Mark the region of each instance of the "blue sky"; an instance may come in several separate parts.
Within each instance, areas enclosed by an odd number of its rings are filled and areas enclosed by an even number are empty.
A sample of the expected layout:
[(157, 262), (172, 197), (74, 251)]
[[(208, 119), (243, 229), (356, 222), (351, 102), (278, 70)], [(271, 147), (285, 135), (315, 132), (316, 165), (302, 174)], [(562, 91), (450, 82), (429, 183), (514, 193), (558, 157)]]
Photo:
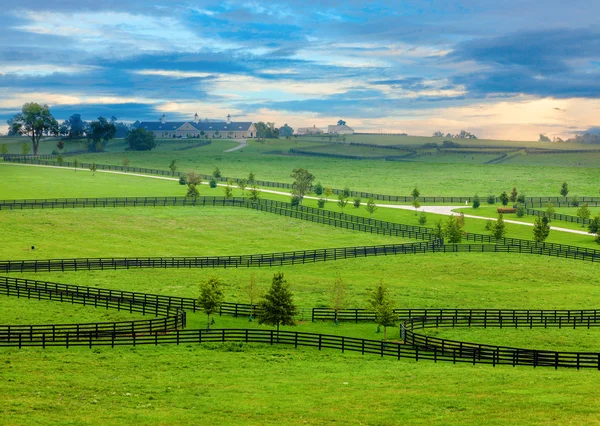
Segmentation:
[(74, 1), (7, 0), (0, 15), (0, 119), (6, 120), (26, 102), (48, 103), (59, 120), (79, 112), (87, 121), (100, 115), (115, 116), (124, 121), (156, 120), (164, 113), (170, 119), (191, 119), (194, 113), (217, 120), (231, 114), (235, 119), (289, 123), (292, 127), (325, 126), (343, 118), (357, 131), (395, 131), (426, 136), (437, 130), (456, 133), (463, 128), (485, 138), (536, 139), (539, 132), (563, 136), (599, 127), (600, 107), (600, 3), (592, 0), (563, 0), (443, 1), (434, 0), (365, 2), (361, 1), (174, 1)]

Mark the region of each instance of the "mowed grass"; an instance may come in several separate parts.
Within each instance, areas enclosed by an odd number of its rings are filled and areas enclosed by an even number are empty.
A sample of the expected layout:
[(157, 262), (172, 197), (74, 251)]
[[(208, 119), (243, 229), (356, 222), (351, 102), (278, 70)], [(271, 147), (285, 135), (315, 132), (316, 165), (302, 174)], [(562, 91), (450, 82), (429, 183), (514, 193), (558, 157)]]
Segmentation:
[(256, 345), (194, 345), (124, 348), (81, 348), (41, 350), (3, 350), (3, 379), (0, 383), (3, 401), (0, 419), (13, 424), (224, 424), (323, 424), (328, 423), (359, 424), (415, 424), (458, 425), (486, 423), (492, 425), (519, 424), (598, 424), (597, 371), (580, 371), (441, 364), (390, 359), (324, 350)]
[(230, 146), (224, 141), (216, 141), (209, 146), (187, 151), (140, 152), (92, 154), (78, 158), (87, 162), (120, 165), (126, 156), (131, 162), (131, 166), (167, 169), (172, 160), (176, 159), (180, 170), (192, 169), (209, 174), (218, 166), (224, 176), (245, 177), (253, 171), (258, 179), (292, 183), (291, 173), (294, 168), (306, 168), (316, 177), (315, 182), (320, 182), (324, 185), (340, 188), (347, 186), (354, 190), (395, 195), (408, 195), (417, 184), (423, 196), (471, 196), (477, 193), (509, 191), (514, 186), (531, 195), (556, 195), (563, 181), (567, 181), (573, 193), (584, 195), (596, 194), (598, 189), (595, 183), (600, 177), (600, 171), (596, 168), (540, 167), (473, 164), (429, 164), (418, 162), (394, 162), (374, 160), (344, 160), (331, 158), (264, 154), (270, 151), (287, 151), (291, 148), (303, 147), (307, 144), (293, 140), (267, 140), (264, 144), (250, 139), (248, 147), (228, 153), (224, 152)]
[(45, 300), (27, 299), (26, 295), (22, 298), (10, 296), (0, 295), (0, 324), (20, 325), (31, 324), (67, 324), (101, 322), (126, 321), (130, 321), (142, 319), (150, 319), (151, 316), (143, 317), (141, 313), (130, 313), (124, 310), (120, 311), (112, 309), (97, 308), (64, 302), (49, 301)]
[[(311, 348), (229, 344), (104, 348), (2, 349), (0, 422), (4, 424), (190, 424), (322, 424), (326, 423), (407, 424), (598, 424), (597, 371), (581, 371), (441, 364), (390, 359)], [(348, 285), (348, 306), (365, 307), (368, 294), (381, 279), (390, 287), (396, 307), (413, 307), (586, 309), (596, 307), (600, 294), (600, 284), (595, 263), (540, 256), (511, 254), (438, 254), (378, 257), (261, 269), (177, 270), (129, 270), (25, 274), (10, 274), (14, 276), (117, 289), (196, 297), (202, 280), (213, 274), (223, 278), (226, 300), (247, 302), (243, 289), (253, 271), (262, 288), (268, 287), (274, 272), (283, 271), (301, 308), (329, 305), (329, 289), (338, 273)], [(29, 236), (38, 236), (43, 243), (61, 246), (35, 246), (47, 257), (54, 252), (81, 255), (95, 252), (107, 257), (117, 250), (145, 253), (179, 253), (193, 249), (239, 254), (248, 249), (285, 247), (304, 248), (304, 243), (320, 247), (338, 246), (337, 241), (356, 238), (360, 245), (373, 236), (242, 209), (127, 208), (117, 209), (0, 212), (4, 258), (15, 258), (11, 253), (26, 254)], [(598, 347), (595, 331), (569, 334), (534, 332), (527, 337), (495, 334), (498, 330), (489, 330), (490, 334), (464, 337), (490, 344), (509, 340), (527, 342), (525, 346), (585, 348)], [(295, 330), (380, 338), (374, 324), (311, 324), (303, 320)], [(68, 194), (81, 191), (97, 197), (107, 186), (78, 182), (47, 174), (49, 192)], [(416, 221), (414, 212), (380, 208), (374, 217)], [(218, 317), (216, 327), (260, 327), (243, 318)], [(29, 198), (18, 194), (18, 185), (6, 185), (4, 198)], [(204, 327), (204, 314), (190, 315), (190, 327)], [(36, 199), (41, 191), (24, 180), (19, 185)], [(466, 229), (481, 229), (486, 221), (466, 219)], [(128, 175), (120, 191), (137, 191)], [(181, 186), (167, 181), (166, 185), (181, 194)], [(150, 188), (152, 179), (138, 178)], [(363, 211), (347, 207), (349, 213)], [(397, 339), (396, 328), (389, 335)], [(428, 215), (429, 225), (436, 216)]]
[(3, 230), (0, 248), (0, 259), (33, 259), (82, 257), (193, 256), (238, 255), (322, 248), (405, 243), (407, 239), (340, 229), (272, 214), (239, 208), (197, 207), (147, 207), (143, 208), (112, 208), (9, 211), (0, 213), (0, 223)]

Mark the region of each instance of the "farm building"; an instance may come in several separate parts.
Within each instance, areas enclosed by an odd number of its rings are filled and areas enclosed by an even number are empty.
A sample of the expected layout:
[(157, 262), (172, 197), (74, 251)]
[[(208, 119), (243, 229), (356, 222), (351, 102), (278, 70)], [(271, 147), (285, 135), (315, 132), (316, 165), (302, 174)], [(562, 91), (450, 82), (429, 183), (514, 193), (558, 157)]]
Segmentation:
[(328, 133), (331, 134), (343, 135), (354, 134), (354, 129), (351, 128), (345, 125), (329, 125), (328, 128)]
[(252, 122), (232, 122), (229, 114), (225, 122), (203, 122), (199, 120), (198, 114), (195, 114), (192, 121), (184, 121), (172, 122), (166, 121), (166, 117), (164, 113), (160, 120), (156, 122), (143, 122), (137, 127), (153, 132), (156, 137), (163, 138), (167, 137), (202, 138), (231, 138), (235, 139), (244, 138), (256, 138), (256, 128)]
[(319, 128), (317, 128), (313, 124), (313, 127), (302, 128), (298, 128), (295, 133), (295, 134), (300, 136), (307, 135), (315, 135), (322, 134), (325, 132)]

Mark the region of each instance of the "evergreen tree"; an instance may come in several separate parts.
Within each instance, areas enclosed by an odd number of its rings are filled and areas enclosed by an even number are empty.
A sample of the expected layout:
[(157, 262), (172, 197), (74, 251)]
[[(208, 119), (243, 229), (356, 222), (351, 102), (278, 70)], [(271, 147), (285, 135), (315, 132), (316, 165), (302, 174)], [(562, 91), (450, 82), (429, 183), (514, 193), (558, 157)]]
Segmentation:
[(509, 198), (506, 192), (504, 190), (499, 197), (500, 201), (501, 201), (502, 205), (506, 206), (508, 204), (509, 200)]
[(421, 212), (420, 216), (419, 214), (419, 220), (418, 218), (419, 225), (425, 225), (427, 222), (427, 217), (425, 213), (426, 212)]
[(592, 219), (588, 225), (588, 229), (589, 233), (598, 235), (600, 232), (600, 212), (597, 216)]
[(172, 175), (173, 177), (174, 175), (174, 174), (177, 169), (176, 160), (172, 160), (169, 166), (170, 171), (171, 169)]
[(195, 184), (191, 183), (189, 184), (188, 185), (188, 189), (186, 194), (186, 198), (190, 198), (194, 199), (198, 198), (199, 194), (199, 192)]
[(211, 277), (201, 284), (201, 289), (200, 296), (198, 300), (200, 307), (204, 310), (207, 315), (207, 329), (210, 329), (210, 316), (218, 311), (224, 299), (224, 295), (221, 287), (222, 285), (221, 280), (217, 277)]
[(278, 332), (280, 325), (287, 325), (291, 326), (295, 325), (294, 315), (296, 315), (298, 310), (293, 301), (293, 295), (288, 284), (284, 278), (283, 272), (279, 272), (274, 275), (271, 286), (258, 306), (260, 311), (258, 318), (260, 324), (265, 324), (277, 327)]
[(261, 192), (256, 186), (253, 186), (249, 191), (249, 197), (248, 197), (251, 202), (255, 203), (259, 201)]
[(446, 238), (446, 242), (450, 244), (459, 244), (462, 240), (463, 231), (462, 230), (463, 225), (458, 217), (453, 215), (448, 218), (444, 227), (444, 235)]
[(568, 186), (567, 182), (563, 182), (560, 191), (560, 195), (566, 198), (569, 192)]
[(372, 293), (368, 301), (375, 314), (375, 319), (378, 325), (384, 327), (384, 341), (387, 341), (387, 327), (395, 325), (398, 318), (393, 311), (393, 302), (390, 296), (389, 291), (381, 280)]
[(495, 222), (490, 224), (490, 228), (491, 234), (497, 241), (505, 237), (506, 231), (506, 226), (504, 222), (502, 213), (498, 213), (498, 218)]
[(249, 185), (255, 185), (256, 182), (255, 175), (253, 172), (250, 172), (248, 176), (247, 181)]
[(549, 234), (550, 230), (549, 222), (547, 217), (540, 217), (538, 216), (535, 221), (533, 230), (534, 240), (539, 243), (543, 243), (547, 238)]
[(417, 199), (420, 195), (420, 191), (419, 191), (418, 187), (414, 186), (416, 187), (412, 190), (411, 194), (413, 197), (413, 199)]
[(480, 204), (480, 199), (477, 194), (473, 197), (473, 200), (472, 205), (474, 209), (478, 209), (479, 208), (481, 203)]

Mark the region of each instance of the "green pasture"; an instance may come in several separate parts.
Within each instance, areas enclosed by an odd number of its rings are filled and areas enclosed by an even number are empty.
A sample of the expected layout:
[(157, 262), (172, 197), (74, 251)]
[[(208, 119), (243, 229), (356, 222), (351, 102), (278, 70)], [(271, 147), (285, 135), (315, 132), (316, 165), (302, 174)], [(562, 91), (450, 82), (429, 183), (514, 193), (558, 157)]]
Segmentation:
[[(179, 346), (99, 348), (2, 349), (0, 422), (4, 424), (342, 424), (427, 424), (442, 425), (485, 424), (599, 424), (600, 403), (596, 395), (598, 372), (538, 368), (419, 362), (335, 351), (250, 344), (187, 344)], [(330, 305), (329, 289), (338, 275), (347, 285), (347, 307), (366, 307), (368, 295), (381, 279), (388, 285), (396, 307), (429, 308), (597, 309), (600, 283), (596, 263), (543, 256), (493, 253), (436, 254), (384, 256), (258, 269), (146, 269), (10, 274), (10, 276), (113, 289), (197, 298), (201, 282), (214, 274), (223, 280), (226, 301), (249, 302), (244, 290), (253, 272), (260, 287), (266, 289), (276, 271), (284, 272), (301, 310), (298, 326), (283, 329), (381, 339), (374, 323), (310, 323), (308, 308)], [(402, 238), (371, 235), (240, 208), (149, 207), (0, 211), (0, 259), (75, 257), (227, 255), (404, 242)], [(598, 169), (493, 165), (402, 163), (277, 156), (262, 153), (293, 141), (251, 142), (247, 148), (229, 153), (222, 152), (237, 143), (223, 140), (208, 146), (182, 151), (168, 149), (166, 140), (156, 152), (88, 154), (78, 160), (120, 164), (126, 154), (132, 166), (164, 168), (176, 157), (182, 170), (193, 169), (208, 174), (217, 165), (224, 175), (245, 176), (252, 170), (259, 179), (288, 181), (293, 167), (307, 167), (324, 185), (407, 195), (417, 183), (423, 195), (465, 195), (507, 192), (514, 186), (530, 195), (557, 195), (564, 179), (576, 195), (595, 195)], [(185, 188), (174, 181), (118, 174), (0, 164), (0, 199), (185, 195)], [(598, 329), (456, 329), (426, 330), (431, 335), (490, 344), (558, 350), (600, 351)], [(0, 297), (0, 323), (65, 323), (139, 319), (141, 315), (56, 302)], [(414, 211), (380, 207), (373, 218), (418, 225)], [(592, 236), (551, 232), (548, 241), (597, 248)], [(216, 317), (214, 327), (265, 328), (245, 318)], [(532, 239), (532, 227), (507, 224), (508, 237)], [(485, 220), (465, 218), (465, 231), (484, 233)], [(189, 313), (189, 327), (205, 327), (206, 315)], [(200, 195), (223, 195), (223, 189), (200, 186)], [(356, 209), (349, 203), (344, 212), (368, 217), (364, 207)], [(446, 217), (427, 213), (427, 227)], [(477, 212), (495, 217), (495, 207), (484, 206)], [(263, 197), (288, 201), (290, 196), (262, 193)], [(390, 329), (390, 339), (398, 340), (398, 328)], [(333, 200), (325, 208), (341, 211)], [(304, 199), (304, 205), (316, 206), (316, 200)], [(555, 221), (553, 225), (567, 227), (566, 223)]]
[[(284, 139), (261, 142), (250, 140), (248, 147), (228, 153), (224, 151), (237, 143), (223, 140), (215, 140), (212, 145), (185, 151), (127, 152), (109, 152), (77, 156), (80, 161), (119, 165), (127, 157), (132, 167), (147, 167), (167, 170), (171, 161), (176, 159), (180, 171), (195, 170), (209, 175), (218, 166), (224, 176), (245, 177), (251, 172), (255, 173), (257, 179), (292, 183), (291, 172), (294, 168), (307, 168), (323, 185), (341, 188), (347, 186), (355, 190), (396, 195), (408, 195), (416, 185), (421, 191), (421, 196), (471, 196), (477, 193), (486, 194), (490, 191), (495, 194), (511, 190), (513, 186), (530, 195), (557, 196), (563, 181), (567, 181), (574, 195), (595, 195), (598, 190), (596, 183), (600, 175), (597, 168), (572, 168), (556, 166), (536, 167), (503, 164), (495, 165), (474, 164), (459, 154), (443, 154), (461, 161), (456, 163), (432, 163), (397, 161), (339, 159), (322, 157), (267, 154), (273, 151), (287, 151), (291, 148), (304, 148), (306, 143)], [(487, 157), (494, 158), (491, 154), (483, 154)]]

